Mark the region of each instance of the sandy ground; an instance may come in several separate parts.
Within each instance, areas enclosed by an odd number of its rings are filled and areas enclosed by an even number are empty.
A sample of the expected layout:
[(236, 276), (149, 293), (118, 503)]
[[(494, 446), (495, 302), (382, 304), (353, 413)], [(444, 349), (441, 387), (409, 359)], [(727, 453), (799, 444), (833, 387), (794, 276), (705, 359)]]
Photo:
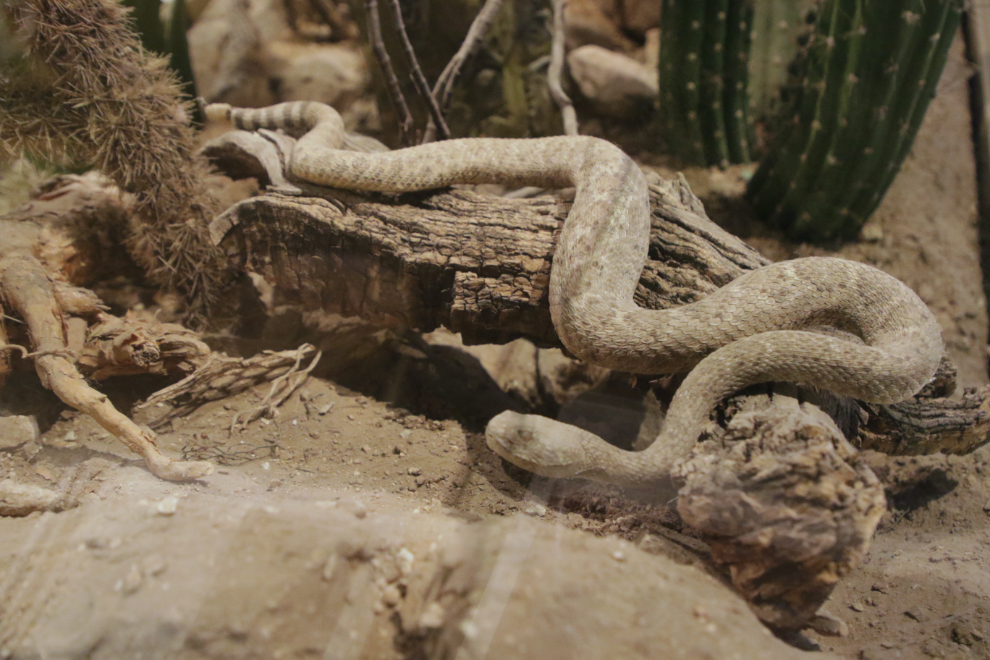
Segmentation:
[[(585, 482), (540, 480), (499, 460), (484, 446), (483, 424), (494, 412), (520, 404), (496, 385), (507, 363), (537, 359), (531, 349), (464, 351), (446, 336), (418, 351), (381, 352), (367, 358), (364, 372), (310, 381), (282, 407), (279, 416), (230, 433), (231, 416), (262, 399), (264, 387), (206, 405), (159, 434), (159, 444), (168, 455), (211, 458), (219, 470), (199, 483), (173, 485), (156, 480), (89, 418), (64, 408), (28, 376), (4, 390), (4, 412), (35, 415), (44, 431), (37, 441), (0, 449), (0, 479), (53, 492), (60, 511), (0, 519), (0, 658), (575, 658), (793, 658), (817, 647), (843, 658), (990, 658), (990, 527), (990, 449), (964, 457), (870, 458), (885, 483), (912, 482), (892, 500), (866, 563), (841, 581), (823, 610), (848, 625), (845, 637), (808, 636), (785, 643), (770, 635), (706, 562), (704, 547), (684, 536), (665, 492), (629, 494)], [(912, 155), (862, 239), (833, 253), (878, 265), (912, 285), (937, 313), (964, 386), (986, 383), (986, 314), (976, 244), (976, 203), (965, 67), (958, 52), (946, 72)], [(743, 171), (687, 173), (712, 216), (774, 258), (827, 253), (820, 248), (787, 244), (746, 219), (738, 200)], [(635, 431), (642, 414), (640, 403), (615, 386), (581, 398), (570, 410), (604, 409), (617, 428)], [(108, 382), (107, 392), (123, 410), (164, 383), (150, 378)]]

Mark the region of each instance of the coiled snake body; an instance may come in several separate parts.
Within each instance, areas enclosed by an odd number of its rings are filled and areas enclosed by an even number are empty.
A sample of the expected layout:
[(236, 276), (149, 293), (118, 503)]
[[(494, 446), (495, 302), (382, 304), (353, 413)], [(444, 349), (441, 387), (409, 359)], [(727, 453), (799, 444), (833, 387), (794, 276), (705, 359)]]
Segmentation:
[[(811, 384), (869, 402), (890, 403), (912, 396), (932, 378), (942, 354), (941, 334), (935, 318), (916, 294), (900, 281), (866, 265), (841, 259), (812, 257), (777, 263), (744, 275), (697, 303), (659, 312), (640, 308), (632, 300), (646, 257), (651, 222), (646, 180), (637, 165), (615, 145), (592, 137), (551, 137), (535, 139), (460, 139), (381, 153), (359, 153), (341, 150), (346, 137), (339, 114), (319, 103), (293, 102), (256, 110), (236, 109), (218, 103), (207, 107), (208, 118), (227, 118), (240, 128), (284, 128), (304, 133), (291, 154), (291, 174), (309, 182), (346, 189), (400, 192), (437, 188), (456, 183), (499, 183), (512, 186), (576, 187), (576, 195), (553, 256), (549, 298), (553, 323), (562, 343), (577, 357), (607, 368), (638, 373), (672, 373), (694, 367), (674, 397), (660, 436), (643, 452), (625, 452), (584, 431), (543, 417), (505, 412), (491, 419), (486, 431), (488, 445), (507, 460), (541, 475), (556, 477), (580, 476), (621, 484), (643, 484), (666, 478), (675, 460), (688, 455), (717, 401), (743, 387), (772, 380)], [(808, 330), (832, 327), (857, 336), (860, 340)]]

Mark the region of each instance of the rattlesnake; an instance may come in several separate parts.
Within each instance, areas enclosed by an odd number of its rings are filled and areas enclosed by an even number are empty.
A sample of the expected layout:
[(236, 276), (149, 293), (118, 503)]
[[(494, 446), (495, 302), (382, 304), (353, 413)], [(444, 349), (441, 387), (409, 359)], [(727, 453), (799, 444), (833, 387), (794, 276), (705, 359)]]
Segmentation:
[[(869, 402), (890, 403), (912, 396), (933, 377), (943, 349), (938, 323), (921, 299), (902, 282), (867, 265), (835, 258), (811, 257), (773, 264), (744, 275), (699, 302), (660, 312), (637, 307), (632, 299), (647, 255), (650, 219), (647, 182), (637, 165), (619, 148), (604, 140), (581, 136), (528, 139), (459, 139), (382, 153), (358, 153), (342, 150), (346, 136), (340, 116), (329, 106), (296, 101), (253, 111), (216, 104), (207, 107), (207, 117), (229, 119), (240, 128), (282, 128), (302, 134), (291, 153), (291, 173), (304, 181), (341, 188), (401, 193), (456, 184), (499, 183), (512, 186), (576, 187), (574, 202), (563, 226), (553, 258), (549, 296), (552, 319), (561, 343), (578, 358), (607, 368), (643, 374), (676, 372), (694, 367), (672, 400), (662, 432), (648, 450), (625, 452), (582, 430), (542, 417), (505, 412), (491, 419), (486, 431), (489, 447), (509, 461), (546, 477), (578, 476), (623, 484), (646, 484), (666, 477), (674, 461), (689, 454), (715, 404), (724, 397), (749, 384), (779, 380), (811, 384)], [(835, 328), (842, 333), (816, 333), (819, 328)]]

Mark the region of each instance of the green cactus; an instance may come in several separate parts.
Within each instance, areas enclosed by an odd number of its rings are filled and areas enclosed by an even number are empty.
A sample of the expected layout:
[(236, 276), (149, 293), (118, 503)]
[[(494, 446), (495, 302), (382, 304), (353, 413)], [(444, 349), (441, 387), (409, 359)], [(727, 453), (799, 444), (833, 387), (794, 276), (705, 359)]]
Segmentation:
[(754, 9), (753, 0), (743, 2), (729, 2), (724, 68), (724, 80), (725, 90), (723, 96), (725, 112), (726, 137), (729, 154), (729, 161), (733, 163), (748, 163), (751, 159), (751, 149), (754, 142), (750, 95), (750, 50), (753, 31)]
[(879, 203), (907, 154), (933, 95), (961, 17), (962, 0), (893, 0), (884, 3), (864, 0), (824, 0), (805, 57), (804, 81), (793, 103), (784, 112), (785, 121), (771, 151), (749, 184), (748, 195), (758, 213), (796, 238), (819, 240), (854, 237)]
[(751, 118), (759, 121), (774, 116), (778, 113), (781, 100), (780, 89), (788, 81), (788, 69), (799, 50), (798, 39), (805, 29), (804, 15), (817, 4), (819, 0), (755, 0), (752, 18), (752, 44), (749, 55), (749, 113)]
[(691, 163), (725, 166), (732, 162), (749, 162), (750, 130), (748, 119), (748, 55), (753, 12), (753, 0), (663, 0), (661, 28), (660, 75), (662, 128), (671, 149)]

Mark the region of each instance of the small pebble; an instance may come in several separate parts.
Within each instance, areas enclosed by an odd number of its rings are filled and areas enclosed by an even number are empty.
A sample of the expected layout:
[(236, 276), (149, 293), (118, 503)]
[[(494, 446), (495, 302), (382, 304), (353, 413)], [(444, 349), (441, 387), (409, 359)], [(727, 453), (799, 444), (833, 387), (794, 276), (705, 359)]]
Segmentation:
[(156, 576), (164, 572), (167, 568), (167, 564), (161, 555), (153, 554), (145, 558), (142, 562), (142, 570), (145, 576)]
[(878, 223), (870, 223), (863, 226), (860, 232), (860, 239), (865, 242), (880, 242), (883, 238), (883, 229)]
[(397, 585), (391, 584), (384, 589), (382, 599), (384, 603), (390, 607), (395, 607), (401, 600), (401, 593)]
[(542, 504), (535, 502), (530, 502), (525, 505), (522, 512), (527, 515), (541, 517), (545, 516), (547, 512), (547, 508)]
[(824, 636), (837, 637), (847, 637), (849, 633), (849, 627), (844, 621), (832, 615), (819, 613), (809, 621), (809, 627)]
[(322, 572), (322, 579), (329, 582), (332, 578), (337, 564), (338, 556), (332, 553), (325, 563)]
[(40, 437), (39, 425), (33, 416), (14, 415), (16, 416), (0, 416), (0, 448), (12, 448), (27, 443), (37, 441)]
[(136, 564), (132, 564), (122, 583), (122, 590), (124, 594), (130, 595), (138, 591), (143, 584), (144, 580), (140, 570)]
[(412, 467), (408, 468), (407, 473), (412, 476), (418, 476), (422, 474), (422, 472), (421, 468), (417, 467)]
[(412, 568), (415, 558), (415, 557), (407, 548), (403, 547), (396, 553), (396, 563), (401, 575), (404, 577), (408, 577), (412, 572)]
[(178, 499), (174, 496), (167, 496), (157, 503), (156, 507), (156, 511), (159, 515), (170, 516), (174, 514), (177, 509)]

